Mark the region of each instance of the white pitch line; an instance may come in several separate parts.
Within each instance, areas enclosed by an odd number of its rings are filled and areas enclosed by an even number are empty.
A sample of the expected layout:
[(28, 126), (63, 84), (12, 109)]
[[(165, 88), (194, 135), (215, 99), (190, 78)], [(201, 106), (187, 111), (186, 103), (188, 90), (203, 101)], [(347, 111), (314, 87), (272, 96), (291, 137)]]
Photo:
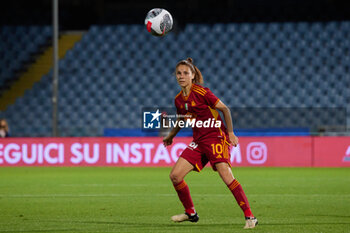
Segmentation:
[[(155, 197), (153, 196), (161, 197), (176, 196), (176, 194), (160, 194), (144, 193), (142, 194), (41, 194), (12, 194), (8, 195), (4, 194), (0, 194), (0, 198), (56, 198), (77, 197), (75, 198), (82, 197), (124, 197), (122, 196), (131, 197), (131, 196), (138, 197), (150, 196)], [(299, 197), (303, 196), (322, 197), (332, 197), (330, 196), (345, 197), (350, 198), (350, 194), (249, 194), (249, 196), (254, 196), (261, 197), (259, 196), (278, 197)], [(193, 196), (202, 197), (227, 197), (231, 198), (231, 194), (193, 194)]]
[(177, 194), (42, 194), (44, 195), (38, 194), (18, 194), (4, 195), (0, 194), (0, 198), (57, 198), (76, 197), (111, 197), (130, 196), (147, 196), (145, 195), (152, 196), (174, 196)]
[[(125, 187), (151, 187), (149, 186), (156, 187), (172, 187), (172, 185), (170, 182), (167, 184), (134, 184), (136, 183), (128, 184), (120, 184), (116, 183), (108, 184), (61, 184), (61, 186), (72, 187), (77, 187), (81, 186), (86, 187)], [(189, 186), (198, 187), (208, 187), (208, 185), (206, 184), (192, 184)], [(220, 185), (210, 185), (210, 187), (217, 187), (224, 186), (224, 184)]]
[(168, 185), (164, 184), (155, 184), (151, 185), (143, 184), (63, 184), (60, 186), (71, 187), (151, 187), (149, 186), (158, 187), (171, 187), (171, 184)]

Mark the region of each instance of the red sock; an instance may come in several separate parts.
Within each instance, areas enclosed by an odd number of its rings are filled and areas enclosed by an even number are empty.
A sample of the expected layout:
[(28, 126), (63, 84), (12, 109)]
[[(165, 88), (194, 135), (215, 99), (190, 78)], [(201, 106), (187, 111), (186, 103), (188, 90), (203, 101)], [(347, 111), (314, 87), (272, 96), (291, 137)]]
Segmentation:
[(183, 205), (185, 209), (186, 213), (190, 214), (194, 214), (195, 212), (194, 206), (190, 193), (189, 188), (185, 181), (183, 179), (180, 183), (176, 184), (174, 184), (174, 187), (177, 192), (179, 198)]
[(228, 187), (234, 196), (238, 204), (241, 208), (244, 213), (245, 217), (254, 217), (251, 211), (248, 200), (239, 182), (235, 179), (234, 179), (232, 183), (228, 185)]

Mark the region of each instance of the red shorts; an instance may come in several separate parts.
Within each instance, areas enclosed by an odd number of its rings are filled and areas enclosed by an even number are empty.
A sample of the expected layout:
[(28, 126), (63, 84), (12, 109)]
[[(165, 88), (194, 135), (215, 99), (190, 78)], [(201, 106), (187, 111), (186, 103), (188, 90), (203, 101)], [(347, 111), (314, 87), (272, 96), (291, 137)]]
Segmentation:
[(193, 165), (195, 171), (201, 171), (209, 161), (215, 172), (216, 170), (215, 164), (221, 162), (228, 163), (231, 167), (230, 160), (229, 144), (225, 139), (219, 138), (210, 138), (205, 140), (198, 143), (192, 141), (188, 146), (182, 153), (180, 156), (185, 159)]

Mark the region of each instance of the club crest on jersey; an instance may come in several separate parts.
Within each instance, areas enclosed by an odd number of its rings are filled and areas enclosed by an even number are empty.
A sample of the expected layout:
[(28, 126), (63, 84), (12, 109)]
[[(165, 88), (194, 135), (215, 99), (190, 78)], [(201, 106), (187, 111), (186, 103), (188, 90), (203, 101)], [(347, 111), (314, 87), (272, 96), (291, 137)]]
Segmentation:
[(191, 107), (196, 106), (196, 104), (192, 99), (191, 106), (193, 106)]

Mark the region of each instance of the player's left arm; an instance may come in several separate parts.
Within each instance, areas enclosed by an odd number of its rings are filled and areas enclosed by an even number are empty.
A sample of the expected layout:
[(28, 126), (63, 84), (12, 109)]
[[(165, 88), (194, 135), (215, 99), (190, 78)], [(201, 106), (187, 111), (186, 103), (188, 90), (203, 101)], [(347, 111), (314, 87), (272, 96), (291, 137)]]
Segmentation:
[(234, 134), (233, 129), (232, 119), (230, 110), (220, 99), (217, 104), (215, 106), (216, 109), (220, 110), (223, 114), (224, 118), (227, 128), (229, 134), (229, 138), (231, 145), (235, 146), (235, 148), (238, 144), (238, 137)]

